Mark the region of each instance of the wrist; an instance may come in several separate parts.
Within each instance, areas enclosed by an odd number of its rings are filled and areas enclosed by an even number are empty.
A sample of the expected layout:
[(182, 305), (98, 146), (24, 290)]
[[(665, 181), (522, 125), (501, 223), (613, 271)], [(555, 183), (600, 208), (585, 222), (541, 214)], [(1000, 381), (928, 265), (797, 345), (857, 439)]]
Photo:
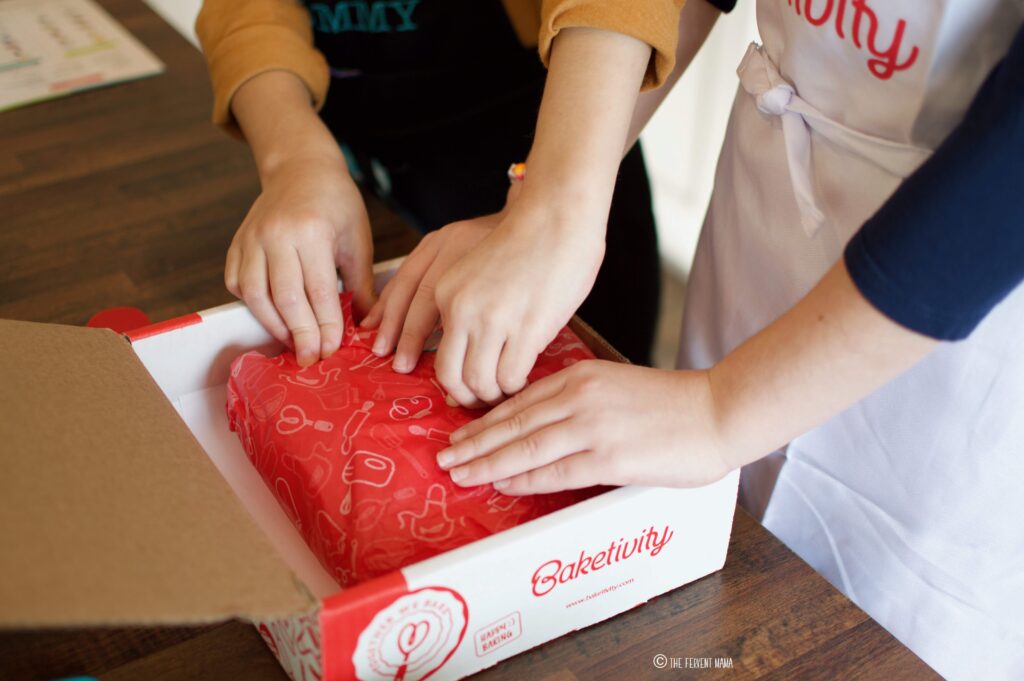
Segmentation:
[(591, 183), (585, 178), (575, 178), (558, 181), (550, 181), (542, 177), (531, 177), (524, 182), (517, 201), (517, 205), (529, 206), (536, 211), (566, 218), (593, 218), (602, 221), (606, 220), (610, 204), (610, 189), (603, 186), (603, 183)]
[(311, 104), (309, 92), (301, 80), (293, 74), (285, 71), (269, 71), (257, 75), (242, 85), (234, 95), (231, 104), (232, 111), (250, 147), (262, 182), (269, 180), (283, 167), (291, 165), (298, 161), (321, 163), (334, 163), (346, 168), (343, 155), (336, 141)]
[(545, 248), (560, 250), (567, 249), (601, 258), (604, 254), (607, 210), (594, 209), (593, 200), (590, 204), (543, 192), (530, 193), (524, 184), (521, 194), (503, 212), (503, 218), (499, 228), (515, 234), (515, 238), (525, 242), (545, 244)]
[(336, 146), (297, 144), (291, 147), (285, 146), (278, 150), (270, 151), (257, 161), (257, 169), (261, 184), (265, 185), (284, 175), (291, 174), (296, 168), (309, 169), (327, 169), (331, 172), (343, 175), (345, 179), (351, 179), (345, 157)]
[(298, 163), (310, 165), (322, 165), (326, 164), (336, 166), (348, 174), (347, 163), (339, 146), (316, 114), (309, 110), (278, 126), (271, 141), (261, 146), (258, 153), (254, 150), (254, 156), (261, 182), (270, 180), (285, 168), (294, 167)]
[(737, 414), (728, 398), (735, 386), (730, 388), (728, 378), (723, 375), (722, 364), (717, 364), (709, 369), (701, 371), (706, 380), (709, 399), (709, 421), (724, 465), (731, 471), (754, 461), (758, 456), (748, 456), (750, 448), (744, 433), (742, 415)]
[(522, 195), (524, 199), (549, 206), (552, 210), (585, 214), (606, 214), (609, 208), (620, 162), (618, 155), (587, 153), (579, 149), (572, 151), (567, 149), (552, 153), (535, 147), (531, 152), (522, 184)]
[(574, 166), (568, 163), (552, 164), (537, 163), (530, 161), (524, 180), (512, 183), (517, 195), (510, 209), (524, 218), (512, 222), (527, 229), (543, 229), (547, 234), (596, 238), (603, 244), (615, 177), (614, 171), (610, 175), (610, 180), (592, 167), (587, 165)]

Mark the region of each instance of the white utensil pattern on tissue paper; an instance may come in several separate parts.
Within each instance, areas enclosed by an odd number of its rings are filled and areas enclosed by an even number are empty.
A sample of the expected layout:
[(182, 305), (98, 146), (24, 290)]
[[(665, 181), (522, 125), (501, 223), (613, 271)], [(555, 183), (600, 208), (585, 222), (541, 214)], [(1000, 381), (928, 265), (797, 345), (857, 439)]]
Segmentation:
[(352, 491), (354, 486), (358, 484), (381, 488), (389, 484), (395, 471), (395, 465), (392, 459), (384, 455), (359, 449), (346, 464), (342, 474), (342, 481), (350, 486), (340, 506), (341, 513), (347, 515), (352, 510)]
[(429, 473), (415, 456), (402, 447), (403, 441), (387, 424), (382, 423), (378, 423), (371, 428), (370, 435), (373, 440), (379, 445), (402, 455), (422, 479), (429, 479)]
[(287, 435), (295, 433), (306, 427), (310, 427), (319, 432), (331, 432), (335, 426), (331, 421), (309, 419), (302, 408), (297, 405), (287, 405), (281, 411), (276, 427), (279, 433)]
[(367, 419), (374, 404), (372, 401), (365, 401), (360, 409), (352, 413), (342, 430), (343, 438), (341, 449), (341, 454), (347, 457), (351, 451), (353, 444), (353, 439), (358, 433)]
[(427, 428), (417, 425), (411, 425), (408, 429), (411, 434), (415, 436), (425, 437), (428, 440), (445, 444), (450, 444), (451, 433), (433, 428)]
[(402, 511), (397, 514), (401, 527), (408, 529), (412, 537), (418, 540), (430, 543), (443, 541), (451, 536), (455, 528), (456, 521), (449, 517), (447, 509), (446, 491), (444, 487), (439, 484), (432, 484), (428, 490), (422, 510), (418, 514), (411, 511)]

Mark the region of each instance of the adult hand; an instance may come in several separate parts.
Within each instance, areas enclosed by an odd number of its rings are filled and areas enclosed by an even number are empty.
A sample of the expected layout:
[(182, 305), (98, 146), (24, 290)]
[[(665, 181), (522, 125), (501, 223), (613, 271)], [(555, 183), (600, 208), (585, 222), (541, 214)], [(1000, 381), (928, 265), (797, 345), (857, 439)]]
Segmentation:
[(373, 303), (372, 238), (365, 206), (340, 154), (301, 156), (284, 160), (262, 178), (264, 188), (236, 233), (227, 255), (224, 280), (229, 291), (246, 302), (253, 313), (275, 338), (293, 347), (300, 365), (307, 366), (336, 352), (342, 341), (342, 315), (337, 292), (337, 267), (347, 290), (354, 292), (355, 309), (362, 314)]
[(522, 495), (601, 485), (645, 485), (689, 487), (711, 483), (735, 468), (727, 455), (730, 450), (720, 432), (708, 371), (673, 372), (595, 360), (581, 362), (541, 380), (451, 435), (452, 446), (438, 453), (438, 465), (449, 470), (453, 481), (464, 487), (490, 483), (504, 494)]

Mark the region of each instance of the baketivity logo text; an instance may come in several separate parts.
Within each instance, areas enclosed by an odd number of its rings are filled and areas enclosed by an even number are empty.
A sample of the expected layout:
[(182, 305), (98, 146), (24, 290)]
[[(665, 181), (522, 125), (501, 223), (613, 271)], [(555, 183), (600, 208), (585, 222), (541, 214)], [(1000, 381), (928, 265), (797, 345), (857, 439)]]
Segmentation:
[(657, 556), (674, 535), (674, 531), (668, 526), (659, 531), (652, 526), (631, 539), (620, 538), (611, 542), (608, 547), (592, 553), (582, 550), (573, 562), (564, 562), (558, 559), (549, 560), (537, 568), (532, 577), (532, 593), (538, 598), (551, 592), (559, 585), (573, 581), (590, 573), (643, 554), (653, 557)]

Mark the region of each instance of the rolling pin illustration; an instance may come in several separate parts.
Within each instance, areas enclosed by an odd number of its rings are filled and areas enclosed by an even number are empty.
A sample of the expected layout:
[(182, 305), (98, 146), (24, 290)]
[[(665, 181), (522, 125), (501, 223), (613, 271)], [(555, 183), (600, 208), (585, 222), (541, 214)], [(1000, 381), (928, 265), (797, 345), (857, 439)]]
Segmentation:
[(424, 428), (418, 425), (411, 425), (408, 429), (412, 435), (424, 437), (428, 440), (445, 444), (450, 444), (450, 437), (452, 433), (433, 428)]
[(353, 439), (365, 423), (374, 404), (372, 401), (366, 401), (359, 410), (350, 415), (343, 428), (343, 441), (341, 447), (341, 452), (343, 456), (348, 456), (352, 449), (353, 443)]

